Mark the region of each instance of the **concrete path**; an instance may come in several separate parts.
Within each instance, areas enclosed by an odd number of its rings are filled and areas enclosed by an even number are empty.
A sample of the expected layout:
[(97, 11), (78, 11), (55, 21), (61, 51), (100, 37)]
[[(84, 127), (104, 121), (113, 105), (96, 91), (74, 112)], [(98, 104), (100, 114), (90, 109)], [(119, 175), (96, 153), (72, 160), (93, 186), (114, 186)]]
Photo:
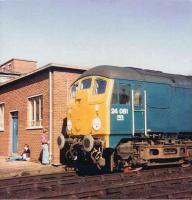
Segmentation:
[(51, 166), (43, 165), (41, 163), (37, 163), (29, 161), (6, 161), (6, 158), (4, 157), (0, 157), (0, 179), (22, 176), (35, 175), (45, 174), (56, 173), (64, 173), (65, 171), (65, 166), (59, 166), (57, 167), (50, 165)]

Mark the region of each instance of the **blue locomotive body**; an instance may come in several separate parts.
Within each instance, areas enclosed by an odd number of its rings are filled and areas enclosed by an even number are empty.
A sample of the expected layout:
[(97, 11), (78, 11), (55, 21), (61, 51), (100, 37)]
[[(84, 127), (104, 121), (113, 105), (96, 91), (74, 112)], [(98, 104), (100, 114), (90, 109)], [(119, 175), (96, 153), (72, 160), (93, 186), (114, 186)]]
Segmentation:
[[(184, 84), (170, 83), (169, 84), (143, 81), (134, 81), (117, 79), (115, 80), (117, 97), (116, 102), (111, 102), (111, 126), (110, 143), (110, 147), (114, 148), (119, 142), (122, 138), (127, 137), (134, 137), (138, 133), (144, 136), (145, 132), (149, 133), (163, 134), (167, 136), (174, 134), (192, 134), (192, 85), (188, 84)], [(128, 90), (127, 94), (129, 97), (129, 102), (125, 104), (121, 104), (120, 99), (121, 87)], [(134, 93), (131, 91), (135, 91), (135, 90), (139, 91), (140, 99), (138, 103), (134, 106), (132, 101)], [(146, 91), (146, 103), (145, 100), (145, 93)]]

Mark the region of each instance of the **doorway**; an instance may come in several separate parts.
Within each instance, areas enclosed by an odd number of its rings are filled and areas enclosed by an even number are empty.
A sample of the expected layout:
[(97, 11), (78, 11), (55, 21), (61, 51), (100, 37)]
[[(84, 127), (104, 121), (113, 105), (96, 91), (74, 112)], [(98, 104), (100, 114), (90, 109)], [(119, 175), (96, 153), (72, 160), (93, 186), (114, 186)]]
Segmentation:
[(15, 111), (11, 113), (12, 119), (12, 153), (17, 153), (18, 147), (18, 111)]

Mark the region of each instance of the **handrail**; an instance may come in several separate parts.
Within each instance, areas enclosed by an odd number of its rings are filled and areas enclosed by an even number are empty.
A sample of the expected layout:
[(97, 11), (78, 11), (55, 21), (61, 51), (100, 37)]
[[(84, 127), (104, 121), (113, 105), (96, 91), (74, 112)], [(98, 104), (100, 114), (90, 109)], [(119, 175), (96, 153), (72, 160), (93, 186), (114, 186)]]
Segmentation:
[(144, 92), (144, 116), (145, 114), (144, 119), (144, 121), (145, 125), (144, 123), (145, 136), (147, 136), (147, 94), (145, 89)]
[(135, 133), (135, 118), (134, 111), (135, 113), (134, 108), (134, 90), (131, 91), (132, 95), (132, 134), (134, 137)]

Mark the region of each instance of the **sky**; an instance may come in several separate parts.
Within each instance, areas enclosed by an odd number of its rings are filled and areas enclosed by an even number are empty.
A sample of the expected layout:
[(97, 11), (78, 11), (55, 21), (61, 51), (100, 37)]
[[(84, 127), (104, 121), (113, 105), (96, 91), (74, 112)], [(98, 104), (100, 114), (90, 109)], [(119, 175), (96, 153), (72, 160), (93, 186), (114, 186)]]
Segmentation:
[(98, 65), (108, 65), (137, 67), (145, 69), (159, 70), (164, 72), (188, 75), (192, 75), (192, 0), (0, 0), (0, 64), (12, 58), (26, 59), (38, 61), (38, 67), (50, 63), (54, 63), (92, 67)]

